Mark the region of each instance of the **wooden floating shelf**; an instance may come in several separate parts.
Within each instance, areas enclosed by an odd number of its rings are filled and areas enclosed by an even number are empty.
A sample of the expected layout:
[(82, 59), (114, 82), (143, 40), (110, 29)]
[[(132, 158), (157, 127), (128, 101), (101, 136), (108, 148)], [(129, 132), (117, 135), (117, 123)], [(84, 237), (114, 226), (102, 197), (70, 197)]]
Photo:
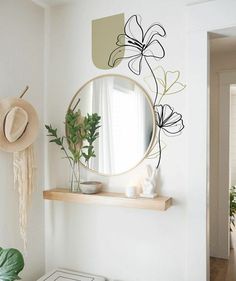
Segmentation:
[(54, 200), (67, 202), (71, 202), (89, 204), (100, 204), (105, 205), (125, 207), (134, 208), (149, 209), (163, 211), (167, 210), (172, 204), (172, 197), (164, 197), (160, 196), (153, 199), (141, 198), (128, 198), (124, 196), (125, 195), (121, 193), (103, 192), (99, 193), (90, 195), (78, 193), (71, 193), (68, 189), (62, 188), (54, 188), (56, 189), (47, 190), (43, 192), (43, 198), (49, 200)]

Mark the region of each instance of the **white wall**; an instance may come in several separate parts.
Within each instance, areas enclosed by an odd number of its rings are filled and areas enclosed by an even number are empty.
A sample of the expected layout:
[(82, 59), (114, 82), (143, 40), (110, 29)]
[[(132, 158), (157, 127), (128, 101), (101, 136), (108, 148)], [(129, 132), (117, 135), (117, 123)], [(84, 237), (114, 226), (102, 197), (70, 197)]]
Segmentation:
[(230, 102), (231, 107), (230, 112), (230, 169), (231, 181), (231, 185), (236, 185), (236, 86), (234, 85), (231, 86), (230, 93), (231, 97)]
[[(43, 118), (43, 55), (44, 33), (44, 11), (29, 0), (0, 0), (0, 36), (1, 40), (0, 49), (0, 98), (18, 96), (20, 92), (24, 89), (27, 84), (31, 87), (29, 91), (24, 98), (31, 102), (36, 108), (42, 122)], [(32, 206), (29, 217), (28, 238), (28, 255), (25, 259), (25, 269), (21, 275), (24, 281), (35, 281), (44, 271), (44, 231), (42, 190), (43, 182), (43, 156), (42, 158), (43, 145), (42, 130), (35, 146), (37, 154), (38, 173), (38, 177), (36, 189), (33, 195)], [(0, 188), (0, 247), (7, 248), (13, 247), (17, 248), (23, 252), (23, 244), (19, 234), (18, 213), (18, 199), (17, 192), (13, 190), (12, 155), (4, 152), (0, 152), (0, 177), (1, 181)]]
[[(208, 248), (208, 224), (207, 153), (207, 120), (208, 100), (207, 89), (208, 85), (207, 74), (207, 32), (219, 28), (236, 25), (234, 12), (236, 4), (232, 1), (212, 1), (199, 5), (190, 6), (187, 10), (188, 18), (188, 32), (185, 20), (186, 11), (182, 2), (165, 1), (138, 3), (131, 1), (125, 5), (117, 1), (111, 2), (104, 0), (98, 4), (92, 0), (70, 6), (53, 8), (47, 20), (50, 25), (48, 31), (48, 79), (47, 120), (63, 130), (61, 123), (72, 94), (85, 82), (93, 76), (102, 74), (100, 70), (95, 69), (91, 61), (91, 41), (89, 25), (92, 19), (117, 13), (124, 12), (129, 16), (134, 13), (140, 13), (149, 24), (157, 20), (166, 26), (168, 33), (166, 48), (168, 54), (162, 65), (168, 68), (179, 68), (183, 73), (187, 70), (189, 83), (187, 99), (183, 96), (170, 97), (170, 103), (183, 113), (187, 104), (188, 117), (185, 121), (189, 126), (182, 137), (168, 142), (168, 150), (166, 158), (162, 161), (161, 177), (162, 194), (172, 195), (175, 200), (175, 206), (167, 212), (163, 213), (96, 206), (87, 206), (50, 202), (46, 202), (46, 261), (47, 269), (60, 265), (126, 280), (156, 280), (157, 276), (161, 280), (185, 280), (192, 281), (207, 280)], [(55, 148), (50, 146), (50, 160), (47, 181), (48, 188), (68, 184), (68, 166), (59, 160), (60, 156)], [(112, 189), (123, 190), (125, 185), (131, 180), (137, 180), (143, 166), (122, 177), (102, 178)], [(133, 77), (124, 64), (114, 71)], [(188, 65), (185, 69), (185, 55), (188, 49)], [(189, 140), (186, 152), (186, 135)], [(97, 176), (88, 173), (89, 178)], [(188, 150), (188, 163), (185, 159)], [(171, 161), (173, 155), (175, 160)]]
[[(142, 210), (52, 202), (46, 202), (46, 263), (47, 271), (57, 266), (62, 266), (126, 281), (153, 281), (160, 280), (165, 281), (186, 280), (186, 191), (187, 187), (186, 180), (186, 136), (188, 129), (187, 127), (182, 135), (175, 138), (164, 138), (168, 146), (163, 153), (160, 176), (161, 190), (162, 195), (171, 195), (174, 199), (174, 206), (166, 212), (159, 212)], [(63, 122), (65, 113), (68, 105), (74, 93), (87, 81), (95, 76), (108, 73), (120, 73), (138, 81), (147, 89), (142, 77), (133, 76), (129, 71), (125, 62), (115, 69), (108, 71), (103, 71), (95, 67), (92, 62), (91, 49), (91, 20), (98, 18), (124, 12), (126, 19), (133, 14), (141, 14), (145, 28), (156, 21), (161, 23), (165, 26), (168, 36), (163, 41), (167, 54), (161, 63), (168, 70), (181, 70), (181, 80), (185, 81), (184, 65), (185, 61), (185, 21), (184, 6), (181, 2), (148, 0), (149, 1), (136, 1), (132, 0), (125, 3), (117, 0), (113, 1), (103, 0), (98, 3), (94, 0), (82, 1), (66, 6), (51, 7), (50, 25), (48, 75), (49, 79), (47, 105), (48, 121), (59, 128), (64, 133)], [(49, 149), (50, 169), (47, 188), (68, 185), (68, 165), (65, 160), (61, 160), (61, 155), (56, 147), (50, 144)], [(109, 185), (109, 189), (123, 192), (126, 186), (133, 182), (138, 182), (144, 173), (144, 168), (145, 163), (129, 173), (111, 178), (100, 177), (95, 174), (86, 174), (83, 170), (83, 176), (100, 179)], [(175, 107), (176, 111), (181, 112), (185, 118), (185, 92), (165, 98), (165, 102)], [(149, 75), (148, 68), (143, 68), (143, 75)]]
[[(167, 55), (161, 64), (168, 69), (179, 69), (182, 73), (182, 81), (186, 80), (185, 73), (189, 78), (187, 93), (169, 97), (166, 101), (175, 107), (177, 111), (183, 113), (187, 127), (182, 136), (165, 140), (168, 145), (164, 152), (161, 166), (161, 193), (174, 197), (174, 206), (165, 213), (141, 210), (47, 202), (45, 227), (46, 235), (46, 266), (48, 270), (56, 266), (62, 266), (104, 275), (126, 281), (156, 280), (169, 281), (178, 280), (195, 281), (206, 281), (207, 250), (207, 140), (207, 32), (219, 28), (235, 25), (235, 3), (229, 0), (223, 1), (212, 1), (208, 3), (189, 7), (188, 33), (185, 20), (186, 12), (183, 1), (151, 1), (139, 2), (132, 0), (125, 4), (121, 2), (104, 0), (100, 1), (89, 0), (66, 6), (54, 7), (47, 11), (46, 43), (48, 63), (43, 72), (48, 83), (44, 93), (47, 97), (44, 113), (48, 122), (60, 127), (60, 131), (64, 132), (62, 123), (66, 109), (72, 96), (82, 84), (94, 76), (111, 72), (100, 71), (93, 66), (91, 58), (91, 41), (90, 24), (93, 19), (118, 13), (125, 12), (127, 17), (135, 13), (141, 14), (146, 27), (157, 20), (166, 27), (168, 35), (165, 44)], [(43, 12), (28, 1), (1, 1), (0, 31), (2, 36), (0, 59), (0, 96), (15, 95), (16, 89), (21, 89), (22, 85), (30, 84), (35, 94), (27, 97), (37, 106), (42, 120), (43, 66)], [(12, 246), (20, 248), (21, 244), (17, 231), (17, 196), (12, 190), (11, 162), (10, 155), (1, 152), (0, 165), (3, 194), (0, 198), (1, 227), (0, 241), (4, 241), (3, 247)], [(43, 270), (43, 248), (41, 190), (43, 174), (40, 169), (39, 188), (34, 197), (33, 206), (38, 206), (32, 210), (29, 237), (29, 251), (24, 280), (33, 281)], [(61, 160), (57, 148), (51, 145), (45, 149), (49, 149), (49, 162), (45, 158), (46, 176), (47, 188), (66, 185), (68, 181), (69, 168), (65, 160)], [(122, 176), (110, 178), (99, 178), (108, 184), (110, 189), (123, 191), (126, 185), (133, 181), (139, 181), (144, 169), (142, 165), (133, 171)], [(126, 64), (122, 63), (114, 72), (129, 76), (147, 87), (142, 80), (128, 72)], [(42, 131), (37, 148), (42, 151), (42, 137), (46, 133)], [(94, 178), (98, 176), (83, 171), (83, 177)], [(185, 67), (185, 55), (188, 46), (188, 68)], [(38, 163), (42, 167), (43, 161), (41, 152)], [(6, 206), (11, 206), (10, 211), (6, 213)], [(186, 138), (188, 138), (188, 150), (186, 150)]]
[[(226, 105), (230, 98), (230, 92), (226, 93), (226, 98), (220, 99), (220, 73), (226, 73), (230, 70), (236, 70), (236, 53), (232, 52), (220, 52), (211, 54), (211, 64), (210, 105), (210, 177), (210, 252), (211, 256), (220, 257), (227, 256), (222, 248), (223, 242), (220, 234), (226, 222), (219, 219), (224, 211), (222, 208), (223, 199), (221, 193), (226, 189), (227, 192), (228, 185), (222, 184), (222, 177), (221, 179), (222, 170), (226, 177), (229, 175), (229, 168), (227, 163), (222, 162), (222, 158), (220, 161), (220, 152), (223, 148), (223, 154), (226, 154), (226, 150), (228, 146), (229, 140), (225, 139), (225, 133), (222, 135), (220, 127), (220, 109), (224, 116), (224, 127), (227, 127), (229, 120), (229, 110), (222, 112), (222, 100)], [(229, 160), (229, 156), (226, 155)], [(222, 146), (226, 145), (226, 147)]]

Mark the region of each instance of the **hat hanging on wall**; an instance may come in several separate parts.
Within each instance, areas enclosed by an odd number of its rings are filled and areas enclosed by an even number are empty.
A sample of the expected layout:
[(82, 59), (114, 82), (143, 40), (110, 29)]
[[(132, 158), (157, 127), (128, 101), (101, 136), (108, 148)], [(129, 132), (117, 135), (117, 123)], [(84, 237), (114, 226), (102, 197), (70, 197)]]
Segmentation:
[(34, 177), (35, 171), (33, 147), (32, 145), (37, 137), (39, 129), (39, 119), (36, 111), (31, 104), (23, 99), (24, 95), (30, 87), (27, 86), (19, 98), (7, 98), (0, 100), (0, 150), (13, 153), (13, 161), (14, 183), (15, 188), (18, 190), (19, 196), (19, 217), (20, 233), (24, 243), (25, 252), (27, 245), (27, 237), (26, 232), (28, 217), (28, 210), (34, 185)]
[[(19, 98), (8, 98), (0, 100), (0, 149), (7, 152), (14, 152), (21, 151), (25, 149), (31, 145), (36, 139), (38, 133), (39, 127), (39, 121), (38, 116), (36, 111), (31, 104), (21, 98), (24, 97), (23, 96)], [(25, 92), (28, 90), (28, 86), (27, 89)]]

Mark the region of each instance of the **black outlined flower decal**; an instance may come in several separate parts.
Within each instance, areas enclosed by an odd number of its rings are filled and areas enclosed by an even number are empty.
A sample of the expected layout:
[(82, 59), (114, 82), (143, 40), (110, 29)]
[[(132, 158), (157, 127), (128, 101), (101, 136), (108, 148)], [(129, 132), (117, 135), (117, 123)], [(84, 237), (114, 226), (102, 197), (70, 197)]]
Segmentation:
[[(180, 75), (180, 71), (166, 71), (160, 66), (153, 70), (151, 63), (156, 59), (161, 60), (165, 55), (165, 51), (159, 39), (166, 36), (166, 32), (163, 26), (158, 23), (152, 24), (145, 33), (141, 25), (141, 17), (137, 15), (133, 15), (128, 20), (125, 25), (123, 34), (118, 35), (116, 44), (118, 47), (109, 55), (108, 65), (112, 67), (116, 66), (119, 61), (123, 59), (127, 59), (129, 68), (135, 75), (140, 75), (142, 71), (142, 63), (145, 62), (150, 71), (155, 84), (155, 95), (153, 103), (153, 107), (156, 117), (156, 126), (160, 129), (152, 146), (150, 151), (153, 151), (154, 147), (158, 144), (158, 152), (152, 154), (152, 158), (158, 155), (159, 159), (156, 168), (157, 170), (160, 164), (162, 151), (161, 144), (161, 131), (170, 136), (177, 135), (184, 129), (184, 126), (181, 114), (174, 112), (173, 108), (166, 104), (162, 105), (161, 102), (162, 98), (166, 95), (181, 92), (186, 86), (178, 81)], [(161, 70), (161, 75), (157, 74), (157, 70)]]
[(182, 115), (176, 112), (173, 111), (175, 110), (168, 105), (166, 103), (165, 105), (161, 105), (155, 106), (156, 121), (156, 125), (165, 132), (165, 134), (169, 135), (173, 135), (178, 134), (184, 129), (184, 123), (183, 125)]
[(161, 157), (161, 131), (164, 131), (165, 134), (169, 136), (178, 135), (184, 128), (183, 120), (182, 119), (182, 115), (174, 111), (175, 110), (168, 105), (166, 104), (163, 105), (159, 105), (154, 107), (155, 112), (156, 116), (156, 124), (159, 128), (158, 138), (159, 154), (158, 164), (157, 164), (156, 168), (158, 168), (160, 163)]
[[(142, 68), (142, 62), (144, 58), (149, 67), (148, 58), (162, 59), (165, 55), (165, 51), (162, 45), (158, 39), (166, 36), (166, 32), (164, 28), (160, 24), (156, 23), (152, 24), (145, 33), (142, 28), (141, 23), (141, 17), (134, 15), (128, 19), (125, 25), (124, 30), (124, 34), (120, 34), (117, 38), (116, 44), (118, 47), (110, 55), (108, 62), (109, 66), (114, 67), (117, 63), (119, 61), (123, 59), (129, 59), (128, 66), (131, 71), (136, 75), (140, 75)], [(125, 54), (123, 57), (122, 55), (125, 48)]]

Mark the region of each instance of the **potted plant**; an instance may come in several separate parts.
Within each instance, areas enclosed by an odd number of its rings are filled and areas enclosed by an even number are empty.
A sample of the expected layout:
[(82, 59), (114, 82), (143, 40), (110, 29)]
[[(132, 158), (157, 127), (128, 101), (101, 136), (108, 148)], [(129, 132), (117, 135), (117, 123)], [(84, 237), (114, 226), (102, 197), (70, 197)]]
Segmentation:
[[(232, 186), (230, 189), (230, 232), (234, 231), (233, 230), (233, 227), (235, 227), (235, 222), (236, 206), (236, 186)], [(232, 247), (232, 238), (230, 235), (230, 239), (231, 249)]]
[(11, 281), (18, 280), (22, 279), (17, 275), (23, 270), (24, 266), (24, 260), (22, 254), (16, 249), (10, 248), (12, 249), (4, 249), (0, 248), (0, 281)]
[[(57, 128), (53, 128), (52, 125), (45, 125), (48, 132), (48, 136), (51, 138), (50, 142), (57, 144), (64, 153), (66, 158), (67, 158), (71, 167), (71, 192), (80, 192), (80, 176), (79, 163), (82, 158), (84, 159), (87, 166), (89, 166), (89, 162), (92, 157), (96, 157), (94, 147), (94, 142), (99, 136), (98, 130), (101, 117), (96, 113), (91, 114), (87, 114), (85, 117), (81, 115), (81, 111), (78, 109), (77, 111), (70, 109), (67, 112), (65, 119), (66, 131), (66, 136), (59, 137), (57, 132)], [(68, 141), (67, 142), (68, 146), (67, 149), (64, 144), (64, 140)]]

